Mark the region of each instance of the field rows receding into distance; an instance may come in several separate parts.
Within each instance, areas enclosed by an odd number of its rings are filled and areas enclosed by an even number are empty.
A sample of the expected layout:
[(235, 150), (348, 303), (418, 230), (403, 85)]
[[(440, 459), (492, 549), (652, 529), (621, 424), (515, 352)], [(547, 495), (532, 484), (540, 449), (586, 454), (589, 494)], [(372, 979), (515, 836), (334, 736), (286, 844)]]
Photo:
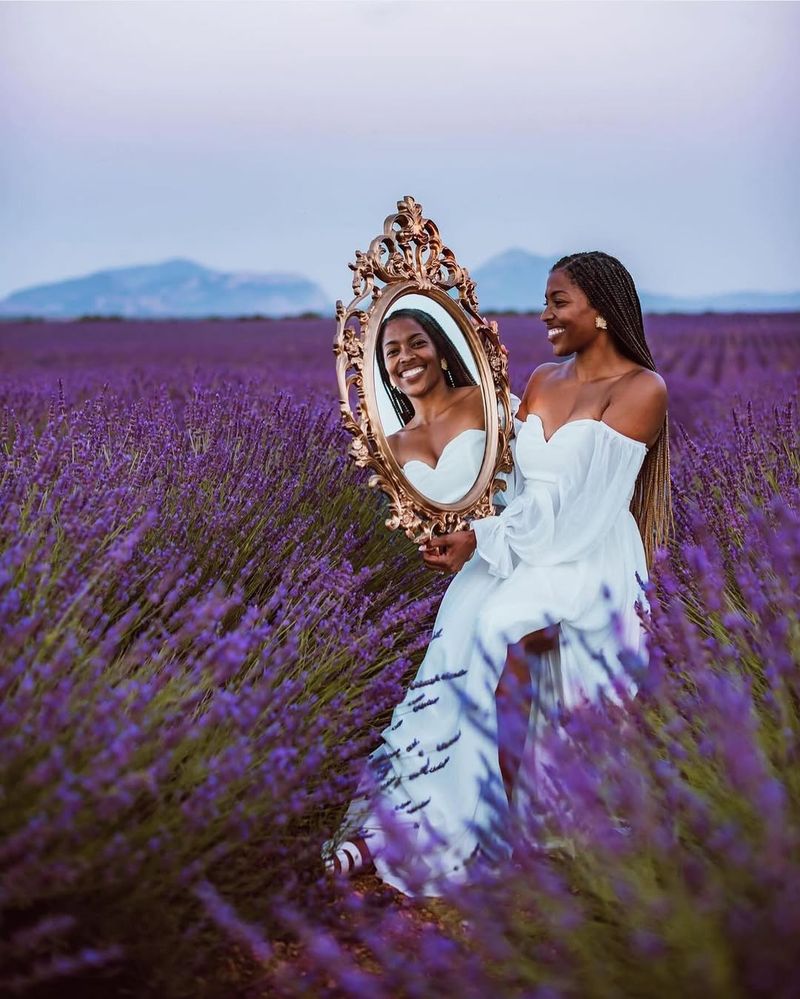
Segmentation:
[[(0, 323), (0, 369), (8, 376), (34, 375), (68, 378), (73, 371), (91, 372), (157, 369), (185, 378), (194, 366), (204, 370), (225, 369), (301, 394), (312, 391), (336, 395), (331, 348), (335, 325), (330, 319), (292, 319), (288, 320), (138, 321)], [(746, 387), (751, 381), (784, 379), (797, 371), (800, 358), (800, 313), (762, 314), (651, 315), (646, 318), (647, 335), (657, 364), (670, 386), (672, 419), (691, 422), (702, 413), (702, 398), (683, 399), (689, 381), (712, 399), (730, 398), (739, 391), (747, 399)], [(535, 315), (498, 317), (501, 339), (509, 347), (512, 390), (520, 392), (532, 368), (553, 357), (542, 324)]]
[[(653, 567), (648, 665), (629, 663), (639, 686), (633, 699), (575, 709), (548, 738), (557, 796), (510, 831), (515, 863), (435, 904), (411, 905), (369, 879), (335, 887), (323, 876), (319, 846), (336, 828), (369, 751), (423, 654), (442, 589), (406, 538), (383, 528), (384, 506), (347, 459), (334, 378), (333, 320), (0, 323), (0, 918), (0, 993), (38, 999), (221, 999), (424, 999), (457, 995), (466, 999), (672, 999), (796, 999), (800, 992), (796, 947), (800, 929), (800, 314), (726, 315), (647, 317), (650, 346), (670, 391), (675, 536)], [(551, 352), (543, 325), (535, 316), (500, 316), (514, 392)], [(570, 844), (571, 850), (542, 852), (542, 840)]]

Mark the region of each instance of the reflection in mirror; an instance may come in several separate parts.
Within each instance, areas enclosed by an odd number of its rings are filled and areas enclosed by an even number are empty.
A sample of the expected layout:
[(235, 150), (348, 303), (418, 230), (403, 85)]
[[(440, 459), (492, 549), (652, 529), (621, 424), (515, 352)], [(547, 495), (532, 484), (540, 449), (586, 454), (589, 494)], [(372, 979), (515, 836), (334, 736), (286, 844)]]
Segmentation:
[(375, 354), (375, 381), (380, 419), (391, 451), (406, 478), (422, 495), (437, 503), (457, 503), (467, 494), (478, 478), (486, 447), (483, 393), (479, 381), (475, 360), (458, 325), (442, 306), (425, 296), (412, 294), (400, 298), (388, 312), (379, 329)]

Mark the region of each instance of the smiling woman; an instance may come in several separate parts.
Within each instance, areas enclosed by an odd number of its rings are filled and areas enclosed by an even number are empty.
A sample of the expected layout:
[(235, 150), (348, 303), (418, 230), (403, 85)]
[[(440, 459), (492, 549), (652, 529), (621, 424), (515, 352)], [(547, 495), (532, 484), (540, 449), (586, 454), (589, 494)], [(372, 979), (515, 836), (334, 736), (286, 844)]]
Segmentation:
[[(413, 683), (395, 711), (340, 830), (341, 847), (328, 853), (332, 869), (352, 872), (373, 861), (380, 878), (409, 894), (438, 895), (446, 882), (470, 880), (474, 867), (507, 857), (510, 814), (547, 795), (547, 772), (541, 757), (542, 726), (558, 713), (604, 694), (621, 697), (635, 682), (622, 668), (623, 652), (647, 659), (636, 605), (644, 605), (649, 554), (663, 541), (669, 521), (669, 479), (665, 384), (654, 371), (634, 282), (619, 260), (595, 251), (562, 258), (549, 275), (543, 319), (556, 356), (568, 359), (539, 366), (531, 376), (515, 417), (514, 482), (502, 513), (473, 519), (468, 529), (436, 536), (421, 546), (427, 566), (456, 574), (441, 603), (431, 643)], [(437, 468), (470, 432), (469, 386), (447, 385), (440, 342), (413, 316), (396, 312), (381, 326), (383, 367), (405, 424), (390, 445), (408, 472), (417, 465)]]
[(422, 309), (399, 309), (388, 316), (381, 325), (378, 337), (376, 360), (382, 382), (402, 426), (386, 440), (397, 462), (410, 482), (430, 499), (445, 503), (456, 502), (468, 492), (479, 472), (485, 449), (485, 425), (482, 393), (461, 356), (436, 319)]

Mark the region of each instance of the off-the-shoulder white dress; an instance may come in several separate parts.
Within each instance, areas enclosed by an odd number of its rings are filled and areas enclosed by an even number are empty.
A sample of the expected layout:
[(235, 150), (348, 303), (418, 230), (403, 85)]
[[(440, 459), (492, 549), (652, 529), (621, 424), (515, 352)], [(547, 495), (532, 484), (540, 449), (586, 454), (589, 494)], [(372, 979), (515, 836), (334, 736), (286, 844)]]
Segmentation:
[(413, 459), (403, 466), (403, 471), (411, 483), (425, 496), (438, 503), (455, 503), (466, 496), (479, 474), (486, 446), (486, 434), (484, 429), (471, 428), (463, 431), (450, 440), (442, 451), (435, 466), (431, 466), (425, 461)]
[[(433, 637), (417, 675), (382, 735), (382, 745), (368, 758), (372, 796), (359, 796), (351, 803), (338, 837), (365, 833), (380, 878), (409, 894), (440, 895), (443, 880), (468, 880), (470, 863), (476, 855), (503, 853), (496, 826), (505, 803), (497, 746), (496, 689), (509, 645), (550, 623), (560, 624), (558, 655), (543, 658), (538, 667), (549, 675), (534, 677), (535, 697), (523, 766), (533, 761), (541, 709), (558, 702), (570, 707), (610, 686), (609, 674), (622, 672), (618, 655), (622, 647), (645, 651), (635, 605), (641, 600), (647, 566), (640, 534), (629, 507), (647, 447), (598, 421), (585, 418), (566, 423), (546, 441), (540, 418), (533, 413), (516, 425), (514, 481), (507, 505), (499, 515), (473, 522), (478, 550), (453, 579), (440, 605)], [(398, 865), (387, 830), (400, 823), (412, 838)]]

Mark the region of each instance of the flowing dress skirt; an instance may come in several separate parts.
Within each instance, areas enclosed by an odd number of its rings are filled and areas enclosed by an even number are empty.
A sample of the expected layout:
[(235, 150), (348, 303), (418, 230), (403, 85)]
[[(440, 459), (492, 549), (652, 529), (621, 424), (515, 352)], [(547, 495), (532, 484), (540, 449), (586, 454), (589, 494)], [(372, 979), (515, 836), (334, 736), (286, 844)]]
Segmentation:
[[(612, 676), (620, 674), (620, 649), (642, 650), (642, 633), (636, 611), (646, 570), (641, 538), (628, 506), (645, 447), (594, 421), (580, 421), (552, 447), (544, 439), (540, 424), (522, 425), (515, 456), (523, 479), (517, 494), (502, 515), (474, 523), (479, 549), (454, 578), (440, 605), (431, 641), (417, 675), (395, 711), (377, 750), (370, 756), (357, 794), (348, 809), (335, 841), (364, 835), (381, 879), (409, 895), (440, 895), (445, 882), (470, 880), (472, 864), (495, 861), (509, 853), (506, 837), (509, 809), (499, 764), (496, 691), (510, 645), (548, 625), (559, 624), (559, 648), (532, 661), (532, 699), (523, 767), (534, 767), (540, 727), (554, 707), (572, 706), (610, 686)], [(576, 557), (558, 560), (558, 552)]]

